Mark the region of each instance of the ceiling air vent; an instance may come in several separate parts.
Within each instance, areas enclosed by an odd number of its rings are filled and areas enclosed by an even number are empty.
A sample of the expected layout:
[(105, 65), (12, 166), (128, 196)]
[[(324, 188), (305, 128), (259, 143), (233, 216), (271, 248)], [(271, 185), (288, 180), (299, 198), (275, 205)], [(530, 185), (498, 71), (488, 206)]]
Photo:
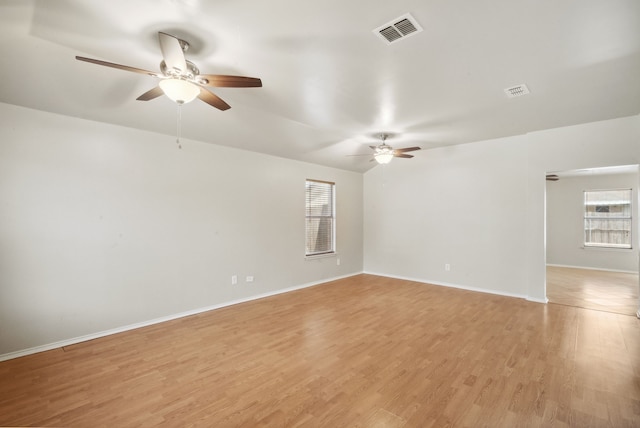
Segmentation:
[(373, 30), (373, 32), (388, 44), (392, 43), (423, 31), (422, 27), (417, 22), (410, 14), (406, 14)]
[(505, 89), (504, 90), (508, 97), (511, 98), (522, 96), (531, 93), (525, 84), (521, 84), (516, 86), (515, 86)]

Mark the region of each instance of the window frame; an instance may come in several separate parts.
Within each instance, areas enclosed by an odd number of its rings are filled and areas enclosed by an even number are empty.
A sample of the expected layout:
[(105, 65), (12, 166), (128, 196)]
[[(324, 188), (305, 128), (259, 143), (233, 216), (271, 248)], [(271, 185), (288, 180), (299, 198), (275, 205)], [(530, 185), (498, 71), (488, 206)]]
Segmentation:
[[(582, 230), (582, 234), (583, 248), (588, 249), (621, 250), (626, 251), (634, 249), (633, 240), (633, 188), (612, 188), (610, 189), (592, 189), (583, 191), (583, 202), (582, 211), (583, 215)], [(628, 192), (629, 210), (628, 216), (610, 217), (612, 216), (588, 216), (587, 206), (587, 197), (589, 193), (606, 192), (615, 192), (624, 191)], [(594, 229), (587, 227), (587, 222), (593, 220), (624, 220), (629, 222), (629, 244), (599, 243), (587, 242), (587, 232)], [(607, 211), (598, 211), (604, 213), (609, 213), (609, 206), (607, 206)], [(598, 212), (596, 208), (594, 213)]]
[[(336, 233), (336, 183), (330, 181), (306, 178), (305, 181), (305, 258), (308, 259), (320, 258), (333, 256), (337, 254)], [(330, 248), (328, 251), (310, 252), (308, 250), (309, 246), (308, 237), (309, 228), (308, 230), (309, 220), (309, 219), (330, 219), (331, 228), (331, 232), (329, 236), (330, 240)], [(308, 191), (310, 183), (314, 183), (330, 185), (331, 199), (331, 211), (330, 215), (309, 215), (308, 205), (309, 195)]]

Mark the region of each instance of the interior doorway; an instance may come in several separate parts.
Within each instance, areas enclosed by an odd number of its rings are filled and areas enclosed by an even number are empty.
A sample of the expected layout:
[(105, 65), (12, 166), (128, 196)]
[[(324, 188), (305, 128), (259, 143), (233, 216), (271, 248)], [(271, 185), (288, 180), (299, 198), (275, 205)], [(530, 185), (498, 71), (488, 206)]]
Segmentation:
[[(638, 190), (640, 183), (638, 165), (549, 172), (546, 193), (546, 293), (549, 302), (629, 315), (640, 315), (640, 290), (638, 250), (640, 227), (638, 204)], [(594, 208), (589, 197), (593, 191), (630, 189), (631, 201), (596, 202), (599, 206)], [(596, 242), (590, 242), (591, 235), (602, 236), (608, 237)], [(630, 212), (628, 220), (619, 220), (625, 215), (619, 213)], [(593, 222), (592, 215), (605, 219), (599, 222)], [(623, 209), (612, 204), (626, 204)]]

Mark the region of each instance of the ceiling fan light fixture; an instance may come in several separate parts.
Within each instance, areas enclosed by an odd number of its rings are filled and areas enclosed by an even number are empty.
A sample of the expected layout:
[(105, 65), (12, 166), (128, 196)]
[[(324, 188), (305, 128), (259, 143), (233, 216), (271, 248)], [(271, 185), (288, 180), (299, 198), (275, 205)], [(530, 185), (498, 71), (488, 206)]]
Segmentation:
[(173, 101), (179, 104), (185, 104), (194, 100), (200, 94), (200, 88), (196, 85), (183, 79), (173, 78), (170, 78), (159, 81), (159, 85), (165, 94)]
[(391, 150), (384, 150), (384, 149), (374, 154), (374, 156), (375, 160), (380, 164), (386, 164), (390, 163), (394, 156), (393, 151)]

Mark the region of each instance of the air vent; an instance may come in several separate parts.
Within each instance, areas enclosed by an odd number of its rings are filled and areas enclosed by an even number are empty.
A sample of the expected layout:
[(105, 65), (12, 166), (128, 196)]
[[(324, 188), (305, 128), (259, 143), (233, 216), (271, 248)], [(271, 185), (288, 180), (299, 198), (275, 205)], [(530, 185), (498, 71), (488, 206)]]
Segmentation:
[(392, 43), (423, 31), (422, 27), (417, 22), (410, 14), (406, 14), (393, 20), (373, 30), (373, 32), (388, 44)]
[(515, 86), (505, 89), (504, 90), (508, 97), (511, 98), (522, 96), (531, 93), (525, 84), (521, 84), (516, 86)]

